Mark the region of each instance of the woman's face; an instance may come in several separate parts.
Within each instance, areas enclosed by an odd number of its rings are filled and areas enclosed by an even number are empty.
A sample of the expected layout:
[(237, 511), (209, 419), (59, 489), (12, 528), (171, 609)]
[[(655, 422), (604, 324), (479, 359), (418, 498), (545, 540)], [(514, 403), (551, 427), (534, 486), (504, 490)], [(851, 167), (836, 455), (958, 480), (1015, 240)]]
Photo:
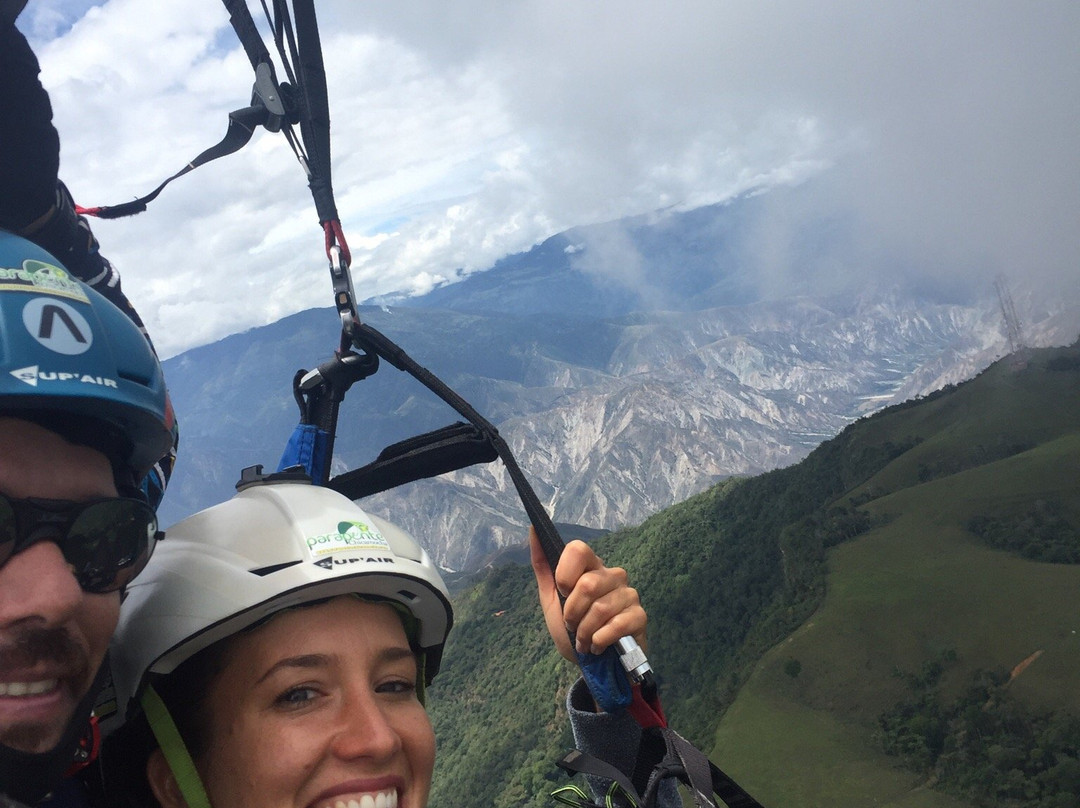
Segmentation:
[(312, 607), (282, 613), (260, 628), (237, 638), (223, 673), (215, 680), (206, 703), (210, 716), (209, 745), (198, 763), (212, 806), (222, 808), (425, 808), (435, 756), (435, 739), (428, 716), (416, 693), (417, 663), (397, 613), (391, 607), (346, 596)]

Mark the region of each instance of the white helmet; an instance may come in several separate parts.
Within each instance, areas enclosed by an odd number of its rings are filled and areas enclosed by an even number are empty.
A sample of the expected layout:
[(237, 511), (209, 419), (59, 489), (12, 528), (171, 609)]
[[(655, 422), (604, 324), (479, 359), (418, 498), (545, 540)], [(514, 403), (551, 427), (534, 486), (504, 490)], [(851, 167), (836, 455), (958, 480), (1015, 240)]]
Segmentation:
[(282, 609), (348, 593), (368, 595), (403, 605), (419, 624), (416, 641), (424, 655), (425, 678), (428, 684), (438, 670), (443, 647), (453, 619), (447, 589), (429, 555), (405, 531), (364, 511), (340, 493), (310, 484), (306, 477), (279, 474), (264, 478), (246, 471), (239, 493), (228, 501), (191, 516), (167, 530), (145, 570), (129, 585), (110, 653), (120, 719), (129, 713), (130, 700), (137, 699), (151, 674), (168, 674), (194, 654)]

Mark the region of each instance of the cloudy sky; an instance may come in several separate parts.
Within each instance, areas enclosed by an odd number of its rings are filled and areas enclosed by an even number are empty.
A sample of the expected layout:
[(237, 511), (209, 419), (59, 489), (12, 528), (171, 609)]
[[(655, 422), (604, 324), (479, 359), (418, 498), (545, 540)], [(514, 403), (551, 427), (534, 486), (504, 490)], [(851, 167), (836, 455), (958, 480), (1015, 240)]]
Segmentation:
[[(933, 3), (851, 0), (601, 0), (319, 1), (333, 125), (334, 182), (345, 231), (352, 249), (358, 297), (421, 292), (459, 272), (480, 270), (565, 228), (668, 207), (687, 208), (724, 200), (748, 189), (813, 180), (821, 203), (856, 215), (869, 250), (847, 270), (866, 273), (875, 250), (895, 247), (961, 277), (1003, 273), (1065, 291), (1080, 286), (1080, 5), (1074, 0), (939, 0)], [(83, 205), (118, 203), (146, 192), (224, 134), (228, 112), (248, 103), (253, 76), (218, 0), (31, 0), (18, 23), (36, 46), (62, 138), (62, 175)], [(332, 300), (320, 234), (301, 170), (281, 137), (260, 131), (246, 149), (177, 181), (140, 217), (94, 227), (165, 356)]]

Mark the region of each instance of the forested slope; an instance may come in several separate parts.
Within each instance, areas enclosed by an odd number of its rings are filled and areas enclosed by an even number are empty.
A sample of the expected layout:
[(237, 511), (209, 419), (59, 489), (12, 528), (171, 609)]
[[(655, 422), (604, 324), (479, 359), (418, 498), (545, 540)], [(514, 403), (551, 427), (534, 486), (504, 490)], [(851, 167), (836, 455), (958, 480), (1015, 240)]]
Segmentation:
[[(709, 750), (720, 727), (713, 758), (769, 805), (966, 805), (1014, 797), (1031, 805), (1080, 804), (1080, 775), (1073, 799), (1073, 717), (1079, 715), (1080, 653), (1070, 622), (1080, 611), (1080, 568), (1070, 564), (1080, 547), (1080, 345), (1007, 358), (968, 383), (863, 419), (792, 467), (724, 484), (595, 544), (608, 562), (626, 566), (650, 613), (651, 651), (672, 725)], [(548, 647), (529, 569), (508, 567), (495, 570), (457, 598), (457, 625), (430, 701), (440, 743), (433, 804), (549, 805), (548, 792), (562, 780), (552, 763), (570, 742), (557, 696), (574, 674)], [(1009, 685), (1009, 671), (1026, 659), (1029, 666)], [(957, 803), (927, 785), (960, 795)], [(996, 742), (967, 743), (974, 736)]]

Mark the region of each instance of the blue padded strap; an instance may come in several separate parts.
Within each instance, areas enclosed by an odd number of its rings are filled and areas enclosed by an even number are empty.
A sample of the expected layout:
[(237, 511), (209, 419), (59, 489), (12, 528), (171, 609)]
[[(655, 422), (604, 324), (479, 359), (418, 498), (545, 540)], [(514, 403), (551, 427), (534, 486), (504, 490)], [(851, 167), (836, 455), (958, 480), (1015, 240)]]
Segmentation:
[(289, 467), (302, 466), (312, 480), (314, 485), (324, 485), (323, 472), (329, 436), (327, 432), (312, 424), (298, 424), (287, 444), (277, 470), (282, 471)]
[(615, 713), (629, 706), (634, 696), (626, 673), (613, 646), (599, 656), (588, 653), (577, 653), (583, 677), (597, 705), (605, 712)]

